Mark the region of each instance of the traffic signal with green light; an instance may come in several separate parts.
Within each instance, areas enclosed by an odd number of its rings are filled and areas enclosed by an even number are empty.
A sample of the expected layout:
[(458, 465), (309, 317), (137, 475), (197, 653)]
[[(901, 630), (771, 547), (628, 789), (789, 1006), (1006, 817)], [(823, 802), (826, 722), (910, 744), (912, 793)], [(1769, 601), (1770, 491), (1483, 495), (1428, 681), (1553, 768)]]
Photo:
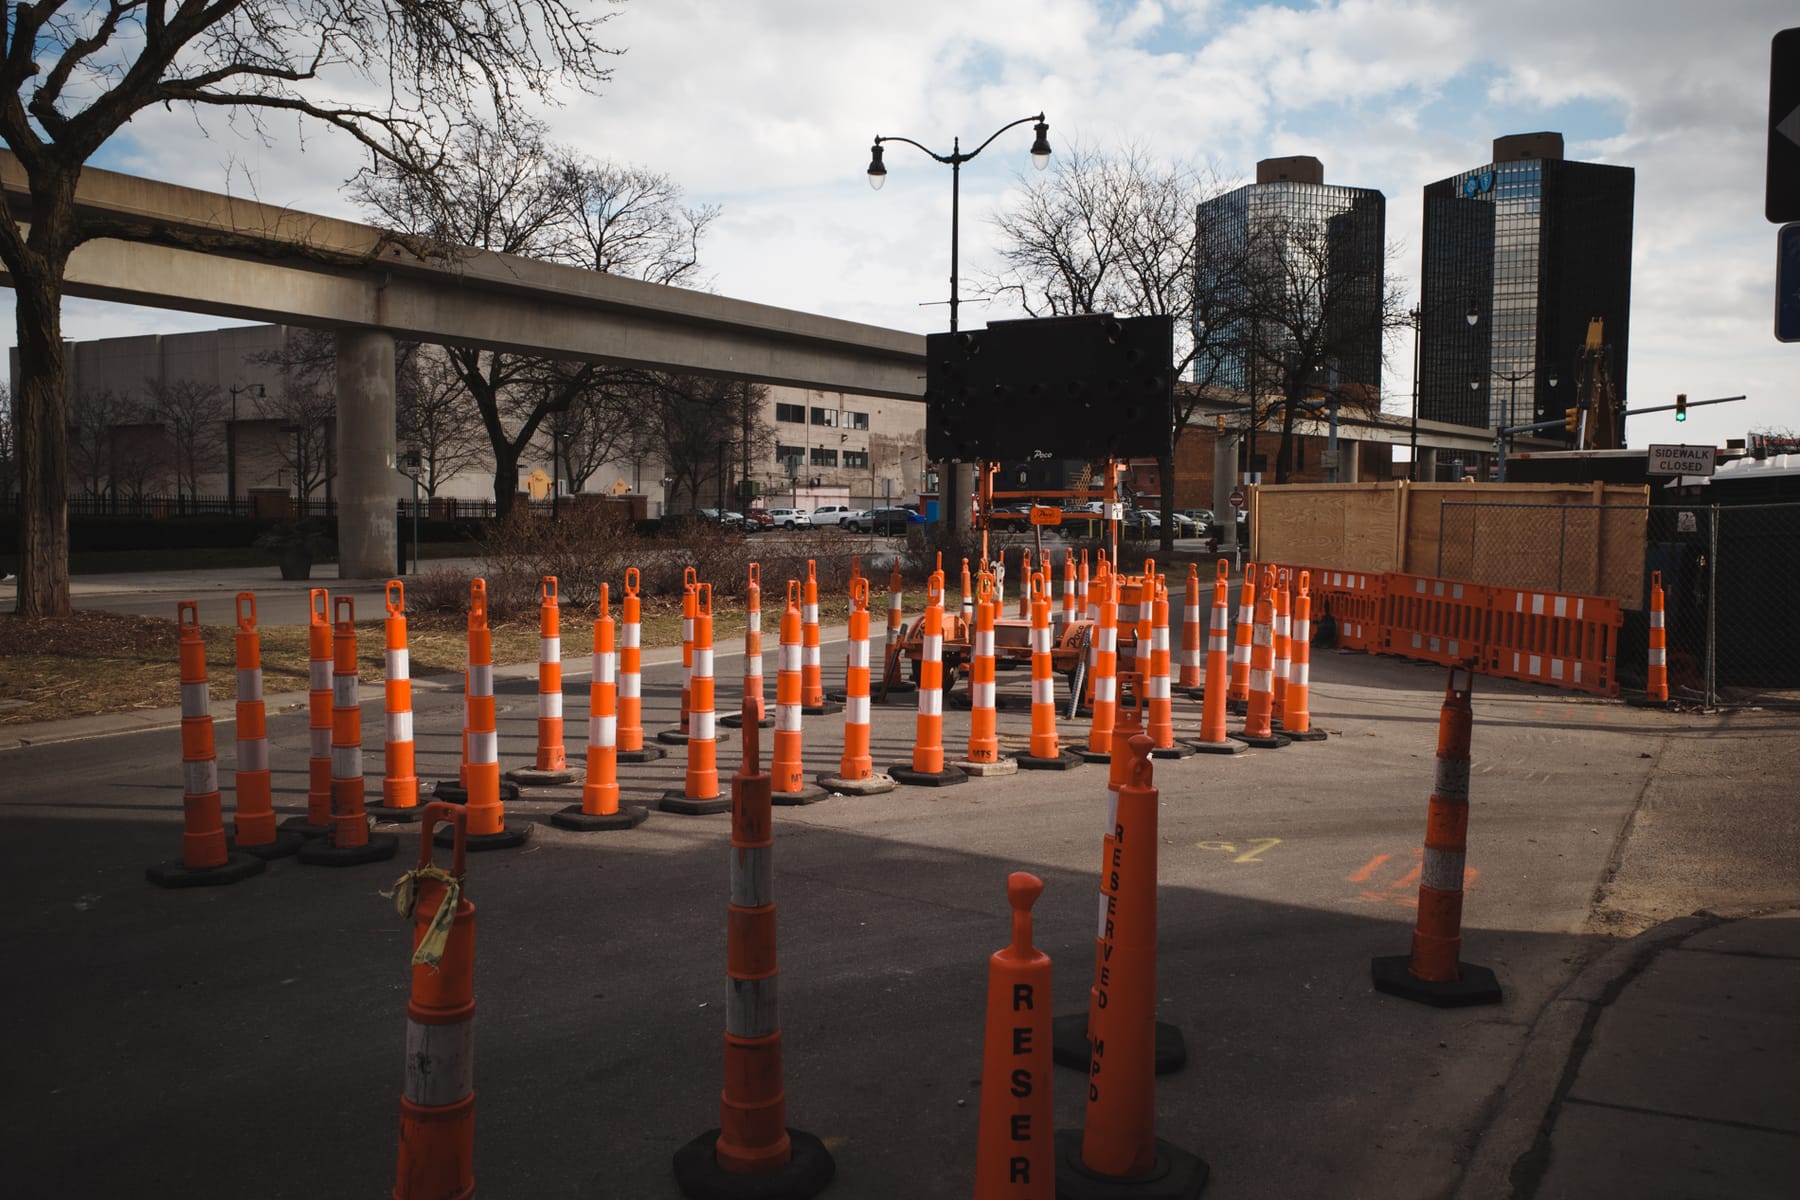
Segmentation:
[(1575, 433), (1578, 427), (1579, 411), (1578, 407), (1570, 407), (1565, 410), (1565, 430), (1571, 433)]
[(1678, 394), (1675, 400), (1675, 419), (1679, 422), (1685, 421), (1687, 417), (1687, 394)]

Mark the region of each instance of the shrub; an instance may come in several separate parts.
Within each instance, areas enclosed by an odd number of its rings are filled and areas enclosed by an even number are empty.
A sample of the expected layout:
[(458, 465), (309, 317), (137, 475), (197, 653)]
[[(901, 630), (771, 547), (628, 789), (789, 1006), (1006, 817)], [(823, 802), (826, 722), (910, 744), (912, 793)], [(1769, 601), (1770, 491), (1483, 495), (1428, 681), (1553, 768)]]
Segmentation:
[(626, 567), (636, 565), (641, 543), (629, 520), (614, 506), (575, 506), (558, 521), (534, 515), (524, 506), (517, 506), (506, 520), (494, 522), (477, 544), (487, 582), (490, 616), (494, 621), (536, 614), (543, 576), (557, 577), (559, 601), (564, 607), (587, 609), (597, 604), (600, 582), (607, 581), (618, 587)]

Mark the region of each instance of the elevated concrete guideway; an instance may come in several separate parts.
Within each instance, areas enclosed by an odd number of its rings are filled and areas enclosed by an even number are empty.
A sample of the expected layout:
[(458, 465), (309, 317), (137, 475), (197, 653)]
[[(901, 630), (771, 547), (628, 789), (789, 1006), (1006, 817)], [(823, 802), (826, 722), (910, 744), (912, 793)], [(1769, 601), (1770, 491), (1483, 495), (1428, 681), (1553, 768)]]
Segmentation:
[[(65, 287), (70, 296), (341, 331), (338, 372), (341, 567), (348, 577), (385, 576), (394, 561), (394, 450), (393, 341), (399, 338), (904, 399), (921, 399), (924, 391), (924, 338), (919, 335), (486, 251), (427, 246), (374, 227), (103, 170), (87, 169), (76, 198), (84, 214), (122, 234), (84, 244), (71, 257)], [(0, 151), (0, 190), (19, 221), (31, 219), (25, 174), (10, 151)]]

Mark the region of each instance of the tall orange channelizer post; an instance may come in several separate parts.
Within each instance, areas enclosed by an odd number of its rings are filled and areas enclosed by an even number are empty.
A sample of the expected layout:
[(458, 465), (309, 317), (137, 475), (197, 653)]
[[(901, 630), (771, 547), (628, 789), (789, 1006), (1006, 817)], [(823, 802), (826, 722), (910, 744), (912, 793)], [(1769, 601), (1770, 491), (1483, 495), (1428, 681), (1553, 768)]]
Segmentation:
[[(1152, 629), (1156, 583), (1158, 577), (1154, 560), (1146, 558), (1141, 579), (1136, 588), (1137, 602), (1132, 610), (1133, 638), (1133, 657), (1128, 673), (1133, 677), (1134, 697), (1139, 693), (1135, 689), (1147, 689), (1150, 681), (1154, 642)], [(1127, 673), (1122, 667), (1121, 674)]]
[(1200, 585), (1197, 565), (1190, 563), (1184, 602), (1179, 676), (1176, 683), (1191, 698), (1200, 698), (1203, 681), (1203, 646)]
[(642, 721), (641, 678), (641, 637), (640, 570), (631, 566), (624, 572), (624, 592), (622, 603), (618, 679), (619, 726), (617, 760), (624, 763), (643, 763), (662, 759), (666, 753), (660, 746), (646, 745)]
[(979, 579), (975, 619), (971, 641), (970, 678), (970, 731), (965, 759), (957, 761), (952, 765), (977, 778), (1015, 774), (1018, 769), (1017, 759), (1000, 753), (997, 735), (995, 625), (998, 606), (992, 577), (984, 572)]
[(311, 840), (298, 851), (299, 863), (342, 867), (392, 859), (397, 851), (397, 835), (371, 833), (369, 815), (365, 806), (366, 786), (362, 752), (362, 729), (357, 641), (354, 619), (354, 597), (340, 594), (335, 601), (332, 732), (332, 830), (325, 838)]
[(790, 579), (780, 624), (775, 727), (771, 765), (773, 804), (792, 806), (814, 803), (830, 795), (822, 787), (807, 783), (804, 776), (803, 749), (802, 663), (803, 621), (801, 609), (801, 582)]
[(694, 567), (684, 569), (683, 590), (683, 626), (682, 659), (683, 673), (680, 697), (678, 728), (658, 731), (657, 740), (668, 745), (684, 745), (690, 735), (691, 691), (694, 668), (694, 637), (697, 607), (697, 572)]
[(1647, 703), (1664, 704), (1669, 703), (1668, 671), (1665, 614), (1665, 597), (1661, 582), (1661, 571), (1653, 571), (1651, 576), (1648, 632), (1646, 690), (1645, 699)]
[(1159, 759), (1180, 759), (1192, 756), (1195, 752), (1191, 747), (1175, 738), (1171, 681), (1170, 608), (1166, 577), (1158, 575), (1154, 578), (1151, 617), (1151, 674), (1146, 686), (1149, 719), (1148, 730), (1153, 746), (1152, 757)]
[(972, 577), (968, 558), (964, 556), (961, 563), (960, 609), (963, 622), (972, 630), (976, 613), (974, 609), (976, 595), (972, 586)]
[(1465, 664), (1450, 667), (1445, 699), (1441, 709), (1434, 786), (1430, 797), (1420, 882), (1417, 917), (1410, 954), (1372, 959), (1371, 980), (1376, 990), (1439, 1007), (1461, 1007), (1499, 1003), (1502, 990), (1492, 969), (1460, 961), (1462, 903), (1466, 853), (1472, 728), (1471, 669)]
[(831, 792), (863, 796), (883, 794), (897, 786), (891, 776), (873, 771), (871, 752), (870, 668), (870, 591), (867, 579), (855, 575), (851, 580), (846, 675), (844, 746), (837, 774), (826, 773), (818, 778), (819, 785)]
[(889, 772), (897, 782), (914, 786), (940, 787), (965, 783), (969, 775), (953, 765), (946, 763), (943, 744), (942, 681), (943, 612), (945, 580), (942, 571), (932, 573), (928, 583), (926, 611), (923, 620), (915, 743), (911, 760), (895, 765)]
[(1276, 588), (1273, 600), (1272, 640), (1273, 644), (1273, 667), (1271, 679), (1271, 716), (1273, 724), (1281, 726), (1286, 709), (1286, 691), (1291, 670), (1291, 576), (1285, 567), (1276, 570)]
[(1022, 548), (1019, 580), (1018, 619), (1029, 620), (1031, 615), (1031, 590), (1034, 577), (1031, 550), (1027, 548)]
[(1019, 768), (1029, 770), (1069, 770), (1084, 763), (1082, 757), (1061, 747), (1056, 725), (1055, 676), (1052, 659), (1051, 598), (1051, 574), (1047, 571), (1027, 577), (1025, 590), (1031, 606), (1031, 683), (1030, 736), (1027, 753), (1015, 756)]
[(278, 831), (273, 808), (264, 695), (254, 593), (246, 591), (236, 594), (237, 632), (235, 636), (236, 732), (234, 835), (231, 848), (269, 861), (297, 852), (303, 838), (297, 833)]
[(1311, 617), (1310, 572), (1301, 570), (1296, 577), (1291, 620), (1291, 659), (1282, 725), (1282, 733), (1292, 741), (1321, 741), (1327, 738), (1325, 731), (1312, 728), (1310, 717), (1310, 659)]
[(1159, 792), (1153, 784), (1150, 738), (1141, 734), (1130, 739), (1127, 775), (1119, 790), (1112, 844), (1101, 882), (1101, 925), (1104, 963), (1097, 982), (1084, 1128), (1057, 1132), (1057, 1196), (1063, 1200), (1095, 1200), (1122, 1196), (1185, 1199), (1199, 1196), (1210, 1174), (1202, 1159), (1155, 1136), (1155, 1042), (1158, 815)]
[(236, 883), (267, 869), (265, 859), (228, 848), (223, 821), (205, 657), (205, 644), (199, 628), (197, 601), (180, 601), (178, 607), (184, 826), (182, 859), (152, 865), (145, 870), (148, 881), (171, 889)]
[(1033, 945), (1031, 909), (1045, 887), (1039, 878), (1025, 871), (1008, 875), (1007, 894), (1012, 913), (1012, 943), (990, 956), (975, 1178), (974, 1200), (1055, 1200), (1053, 1072), (1050, 1050), (1052, 959)]
[(332, 638), (328, 589), (309, 589), (309, 689), (308, 693), (309, 741), (307, 812), (304, 817), (293, 817), (281, 823), (280, 828), (309, 838), (325, 836), (331, 829), (331, 772)]
[(562, 661), (557, 576), (545, 575), (540, 580), (540, 646), (536, 722), (537, 738), (533, 765), (508, 771), (505, 776), (521, 785), (558, 785), (570, 783), (581, 777), (581, 772), (571, 768), (567, 760), (564, 734)]
[(1245, 752), (1249, 746), (1229, 737), (1227, 726), (1227, 696), (1230, 678), (1231, 626), (1229, 564), (1221, 559), (1218, 563), (1213, 589), (1208, 646), (1206, 680), (1199, 737), (1188, 742), (1199, 753), (1234, 754)]
[(384, 633), (384, 777), (381, 803), (369, 807), (379, 821), (416, 822), (421, 815), (413, 726), (408, 635), (403, 581), (396, 579), (386, 583)]
[(1256, 587), (1256, 564), (1251, 563), (1244, 566), (1233, 646), (1228, 697), (1228, 711), (1242, 714), (1247, 706), (1255, 621)]
[[(394, 892), (398, 912), (413, 922), (411, 970), (394, 1200), (464, 1200), (474, 1194), (473, 1163), (474, 1100), (473, 1077), (474, 1011), (473, 976), (476, 909), (466, 895), (466, 809), (435, 800), (424, 807), (417, 868), (401, 878)], [(447, 873), (431, 862), (434, 841), (453, 845), (452, 869)], [(440, 919), (448, 907), (449, 921)]]
[(902, 677), (901, 665), (904, 646), (904, 582), (899, 569), (899, 561), (896, 557), (890, 571), (884, 665), (880, 696), (884, 700), (888, 694), (902, 694), (914, 690), (913, 682)]
[(644, 821), (649, 813), (643, 805), (621, 805), (617, 771), (617, 743), (618, 735), (616, 663), (609, 585), (600, 583), (598, 615), (593, 624), (591, 674), (586, 768), (581, 804), (567, 807), (550, 817), (556, 827), (579, 832), (598, 832), (633, 828)]
[(773, 892), (772, 778), (759, 767), (759, 732), (746, 703), (741, 763), (731, 782), (731, 836), (727, 944), (727, 986), (724, 1046), (724, 1084), (720, 1097), (720, 1126), (706, 1131), (676, 1151), (672, 1163), (678, 1187), (690, 1200), (806, 1200), (826, 1188), (835, 1173), (834, 1160), (816, 1136), (787, 1127), (778, 998), (776, 907)]
[[(491, 638), (487, 617), (486, 581), (478, 577), (471, 582), (470, 606), (467, 620), (468, 668), (464, 698), (471, 723), (468, 737), (467, 840), (468, 849), (478, 851), (516, 847), (528, 840), (534, 827), (528, 823), (506, 825), (502, 787), (499, 775)], [(437, 831), (438, 844), (450, 845), (455, 832), (447, 826)]]
[(1114, 729), (1117, 720), (1118, 696), (1117, 627), (1119, 589), (1122, 577), (1103, 569), (1093, 581), (1091, 594), (1098, 602), (1098, 623), (1094, 633), (1095, 665), (1092, 673), (1093, 687), (1092, 715), (1087, 746), (1078, 752), (1085, 761), (1105, 763), (1111, 761)]
[(667, 792), (659, 803), (660, 810), (685, 815), (702, 815), (723, 812), (730, 808), (730, 799), (721, 795), (716, 764), (716, 742), (714, 719), (714, 690), (712, 584), (701, 582), (692, 589), (695, 631), (684, 788)]
[(1275, 573), (1272, 568), (1264, 568), (1263, 577), (1257, 592), (1249, 680), (1249, 695), (1242, 731), (1229, 735), (1249, 745), (1261, 748), (1278, 749), (1290, 744), (1286, 737), (1273, 731), (1272, 718), (1273, 640)]
[(1093, 608), (1090, 596), (1090, 576), (1088, 552), (1084, 547), (1080, 554), (1077, 581), (1077, 605), (1079, 611), (1086, 614), (1088, 621), (1097, 620), (1097, 614)]
[[(743, 695), (753, 700), (753, 710), (759, 714), (759, 727), (771, 728), (774, 720), (766, 702), (764, 686), (764, 660), (762, 646), (760, 563), (748, 563), (746, 587), (746, 617), (744, 643)], [(735, 728), (741, 724), (742, 712), (727, 712), (717, 716), (718, 725)]]
[(1075, 564), (1073, 550), (1065, 548), (1062, 575), (1062, 592), (1060, 618), (1056, 624), (1056, 630), (1059, 636), (1073, 626), (1078, 616)]
[(826, 696), (823, 683), (820, 636), (820, 613), (816, 561), (808, 559), (804, 586), (802, 616), (802, 710), (807, 715), (824, 715), (842, 711), (842, 704)]

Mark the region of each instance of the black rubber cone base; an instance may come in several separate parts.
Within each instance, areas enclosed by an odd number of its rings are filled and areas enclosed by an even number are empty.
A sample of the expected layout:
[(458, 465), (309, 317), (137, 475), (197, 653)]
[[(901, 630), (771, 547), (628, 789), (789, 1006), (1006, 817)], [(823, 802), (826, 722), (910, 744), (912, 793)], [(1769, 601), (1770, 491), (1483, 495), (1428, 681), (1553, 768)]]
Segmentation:
[(1227, 737), (1243, 743), (1248, 746), (1263, 749), (1280, 749), (1291, 745), (1291, 739), (1284, 735), (1277, 733), (1272, 733), (1268, 736), (1253, 735), (1241, 732), (1230, 732)]
[(897, 785), (889, 775), (873, 771), (868, 777), (860, 779), (850, 779), (839, 775), (825, 774), (817, 777), (817, 782), (820, 787), (835, 794), (851, 796), (874, 796), (893, 791)]
[(329, 838), (310, 840), (299, 851), (297, 859), (301, 864), (345, 867), (389, 860), (395, 857), (398, 844), (398, 835), (370, 833), (364, 846), (340, 847), (332, 845)]
[(635, 827), (647, 820), (648, 810), (645, 806), (621, 803), (615, 812), (608, 814), (586, 814), (580, 805), (573, 805), (551, 815), (551, 824), (559, 828), (579, 832), (593, 832), (627, 830)]
[[(1087, 1071), (1091, 1064), (1091, 1049), (1087, 1034), (1088, 1015), (1084, 1012), (1053, 1018), (1052, 1029), (1053, 1061), (1060, 1066)], [(1187, 1065), (1187, 1054), (1184, 1036), (1178, 1027), (1158, 1020), (1155, 1025), (1154, 1063), (1156, 1075), (1172, 1074)]]
[(830, 798), (832, 793), (820, 786), (804, 783), (798, 791), (776, 791), (771, 793), (771, 801), (775, 806), (798, 806), (809, 805)]
[[(733, 728), (741, 728), (743, 723), (742, 712), (733, 712), (720, 715), (717, 719), (717, 724), (724, 727)], [(774, 727), (774, 719), (772, 715), (765, 715), (758, 723), (758, 728), (766, 729)], [(772, 706), (765, 706), (766, 714), (772, 712)]]
[(1248, 710), (1248, 704), (1247, 700), (1227, 699), (1227, 711), (1228, 715), (1246, 715)]
[[(466, 847), (469, 853), (518, 847), (528, 841), (534, 828), (531, 824), (503, 825), (501, 832), (486, 834), (466, 834)], [(453, 825), (445, 823), (439, 826), (433, 839), (435, 845), (453, 848), (455, 841), (455, 830)]]
[(1329, 735), (1325, 730), (1314, 728), (1301, 732), (1297, 732), (1283, 728), (1278, 725), (1274, 728), (1277, 733), (1293, 742), (1314, 742), (1327, 740)]
[(890, 768), (888, 774), (898, 783), (909, 786), (930, 787), (943, 787), (966, 783), (969, 777), (966, 773), (955, 767), (947, 765), (939, 772), (915, 771), (909, 763), (900, 763)]
[(809, 1200), (822, 1192), (835, 1177), (835, 1161), (817, 1136), (789, 1128), (791, 1156), (787, 1164), (771, 1172), (741, 1173), (726, 1170), (718, 1164), (715, 1147), (721, 1131), (715, 1127), (679, 1148), (673, 1158), (673, 1170), (680, 1191), (691, 1200)]
[(682, 815), (708, 815), (729, 812), (732, 804), (730, 795), (722, 793), (712, 798), (693, 799), (686, 796), (685, 790), (673, 790), (666, 793), (657, 805), (659, 811)]
[[(468, 799), (467, 789), (459, 782), (450, 780), (440, 780), (433, 788), (433, 798), (451, 803), (466, 804)], [(510, 803), (518, 800), (520, 795), (518, 784), (502, 778), (499, 784), (499, 798), (504, 803)]]
[(400, 823), (415, 823), (420, 820), (425, 806), (421, 804), (399, 807), (377, 804), (369, 804), (366, 811), (379, 822)]
[(1109, 764), (1111, 760), (1110, 752), (1098, 751), (1082, 748), (1073, 751), (1087, 763), (1092, 764)]
[(513, 769), (505, 773), (505, 778), (522, 786), (560, 786), (583, 779), (583, 771), (568, 768), (549, 770), (541, 770), (535, 767)]
[(1458, 961), (1458, 980), (1441, 983), (1424, 981), (1410, 972), (1411, 955), (1375, 957), (1371, 962), (1371, 977), (1374, 988), (1378, 991), (1442, 1008), (1475, 1006), (1499, 1003), (1502, 998), (1502, 990), (1493, 971), (1488, 968)]
[(1183, 739), (1196, 753), (1205, 754), (1236, 755), (1246, 752), (1250, 747), (1242, 742), (1232, 740), (1228, 737), (1222, 742), (1207, 742), (1194, 739)]
[(1056, 1131), (1056, 1200), (1191, 1200), (1200, 1196), (1209, 1178), (1209, 1166), (1196, 1155), (1156, 1138), (1154, 1160), (1150, 1171), (1140, 1176), (1108, 1176), (1089, 1171), (1082, 1163), (1083, 1132), (1078, 1129)]
[[(909, 696), (916, 692), (916, 685), (910, 681), (898, 680), (887, 685), (885, 693), (889, 696)], [(880, 695), (878, 682), (871, 687), (875, 695)]]
[(616, 750), (616, 758), (619, 763), (645, 763), (659, 760), (666, 757), (666, 751), (659, 747), (653, 746), (645, 746), (636, 750)]
[(1044, 770), (1055, 771), (1068, 771), (1085, 764), (1087, 760), (1075, 750), (1065, 749), (1053, 757), (1041, 757), (1023, 753), (1014, 754), (1019, 770), (1034, 771)]
[(179, 860), (152, 865), (146, 869), (146, 878), (155, 885), (173, 889), (225, 885), (238, 882), (263, 872), (268, 865), (263, 859), (241, 852), (229, 852), (225, 863), (215, 867), (205, 868), (188, 868)]
[(287, 857), (296, 853), (305, 841), (304, 837), (297, 832), (278, 832), (272, 842), (260, 845), (243, 845), (234, 839), (228, 843), (231, 851), (244, 853), (266, 861), (270, 861)]
[(677, 728), (659, 731), (655, 736), (657, 741), (665, 745), (678, 746), (686, 744), (690, 737), (688, 733)]
[(331, 829), (330, 824), (313, 824), (305, 815), (297, 815), (282, 821), (278, 827), (279, 831), (298, 834), (304, 838), (324, 837)]
[(820, 705), (803, 705), (801, 710), (803, 714), (813, 716), (835, 714), (843, 711), (844, 705), (836, 700), (826, 698)]
[(1187, 688), (1177, 687), (1176, 691), (1182, 694), (1187, 698), (1193, 700), (1200, 701), (1204, 700), (1204, 687), (1195, 687)]
[(1198, 752), (1190, 745), (1176, 738), (1170, 747), (1154, 747), (1151, 752), (1151, 758), (1161, 760), (1175, 760), (1184, 759), (1192, 756)]

